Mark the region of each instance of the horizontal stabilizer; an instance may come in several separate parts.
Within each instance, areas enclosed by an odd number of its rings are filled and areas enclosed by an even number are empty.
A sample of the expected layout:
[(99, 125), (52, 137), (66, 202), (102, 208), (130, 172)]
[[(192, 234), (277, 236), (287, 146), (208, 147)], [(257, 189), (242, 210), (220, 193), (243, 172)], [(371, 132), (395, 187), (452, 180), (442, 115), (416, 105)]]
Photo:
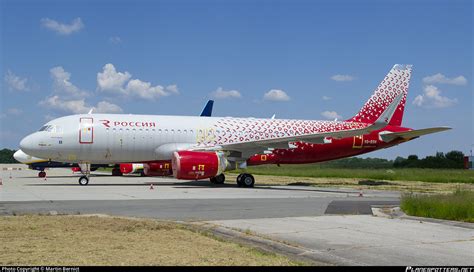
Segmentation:
[(415, 130), (400, 132), (392, 132), (380, 133), (380, 135), (381, 139), (385, 142), (389, 142), (400, 138), (405, 140), (409, 140), (425, 135), (443, 131), (451, 129), (452, 128), (446, 127), (436, 127), (432, 128), (420, 129)]

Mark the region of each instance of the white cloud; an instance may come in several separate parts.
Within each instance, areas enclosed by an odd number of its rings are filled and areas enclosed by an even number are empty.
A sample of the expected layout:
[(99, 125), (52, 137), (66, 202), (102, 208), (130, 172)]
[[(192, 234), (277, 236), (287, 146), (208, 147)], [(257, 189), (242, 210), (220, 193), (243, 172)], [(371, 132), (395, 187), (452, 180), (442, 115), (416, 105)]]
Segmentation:
[(80, 30), (85, 26), (82, 22), (81, 18), (75, 18), (72, 22), (71, 24), (64, 24), (48, 18), (42, 18), (41, 21), (41, 25), (46, 28), (56, 32), (57, 33), (63, 35), (69, 35)]
[(49, 97), (39, 102), (40, 105), (50, 109), (57, 110), (69, 113), (80, 114), (87, 113), (90, 109), (85, 105), (85, 101), (82, 97), (82, 99), (70, 100), (65, 100), (56, 95)]
[(170, 95), (169, 93), (165, 91), (163, 87), (159, 85), (155, 86), (152, 86), (150, 82), (145, 82), (138, 79), (133, 79), (128, 82), (128, 83), (125, 89), (127, 94), (133, 96), (137, 96), (144, 99), (149, 99), (153, 100), (158, 98), (161, 97)]
[(467, 83), (467, 79), (463, 76), (461, 75), (457, 77), (451, 78), (449, 78), (444, 75), (440, 73), (430, 76), (424, 77), (422, 81), (426, 84), (432, 84), (439, 83), (457, 85), (466, 85)]
[(82, 98), (88, 96), (88, 93), (82, 90), (70, 82), (71, 74), (65, 71), (62, 66), (58, 66), (50, 69), (50, 74), (53, 80), (53, 87), (54, 91), (58, 94), (66, 95), (70, 97), (78, 98)]
[(271, 101), (289, 101), (290, 99), (290, 98), (283, 90), (273, 89), (264, 94), (264, 100)]
[(179, 91), (177, 85), (173, 84), (174, 85), (168, 85), (166, 88), (167, 91), (171, 93), (178, 94), (179, 94)]
[(117, 36), (114, 36), (109, 38), (109, 42), (113, 44), (120, 44), (122, 42), (121, 38)]
[(331, 100), (332, 98), (328, 96), (324, 96), (321, 98), (325, 101)]
[(81, 114), (87, 113), (92, 107), (96, 113), (119, 113), (123, 111), (119, 106), (105, 101), (101, 101), (95, 106), (90, 105), (86, 102), (85, 98), (89, 96), (88, 92), (82, 90), (70, 82), (71, 74), (65, 71), (60, 65), (49, 70), (53, 81), (53, 94), (38, 103), (42, 106), (49, 109), (66, 113)]
[(225, 90), (221, 87), (220, 86), (217, 90), (211, 93), (211, 96), (216, 99), (236, 98), (241, 98), (241, 94), (239, 91), (235, 90)]
[(146, 82), (138, 79), (131, 79), (131, 74), (127, 72), (117, 72), (113, 64), (108, 63), (104, 66), (102, 72), (97, 73), (97, 79), (98, 89), (105, 92), (118, 93), (125, 96), (138, 97), (143, 99), (154, 100), (161, 97), (179, 93), (178, 87), (175, 85), (169, 85), (165, 87), (160, 85), (152, 86), (150, 82)]
[(449, 107), (454, 105), (458, 102), (456, 98), (450, 98), (441, 96), (441, 91), (436, 86), (432, 85), (428, 85), (424, 87), (423, 94), (418, 96), (414, 98), (413, 104), (421, 107), (430, 108), (442, 108)]
[(94, 107), (94, 112), (97, 113), (121, 113), (124, 111), (118, 105), (110, 103), (106, 101), (102, 101), (98, 103), (96, 107)]
[(332, 119), (330, 120), (336, 119), (340, 119), (343, 117), (336, 112), (334, 111), (323, 111), (325, 112), (321, 112), (321, 115), (327, 119)]
[(330, 78), (335, 81), (341, 81), (339, 82), (346, 81), (351, 81), (355, 79), (355, 77), (354, 76), (346, 75), (336, 74), (338, 75), (334, 75)]
[(127, 72), (123, 73), (117, 72), (113, 64), (108, 63), (103, 68), (103, 72), (99, 72), (97, 75), (97, 82), (99, 90), (104, 91), (109, 91), (114, 92), (119, 91), (125, 93), (124, 87), (123, 87), (126, 82), (131, 78), (131, 74)]
[(9, 70), (8, 70), (6, 75), (5, 75), (4, 79), (8, 86), (10, 90), (21, 91), (28, 91), (29, 89), (29, 87), (27, 85), (27, 80), (26, 78), (22, 78), (16, 75)]
[(85, 99), (69, 99), (71, 100), (61, 98), (56, 95), (47, 98), (39, 102), (40, 105), (50, 109), (59, 111), (67, 113), (80, 114), (84, 114), (88, 112), (92, 108), (95, 113), (120, 113), (124, 111), (117, 105), (104, 101), (99, 102), (96, 107), (90, 106), (86, 104)]

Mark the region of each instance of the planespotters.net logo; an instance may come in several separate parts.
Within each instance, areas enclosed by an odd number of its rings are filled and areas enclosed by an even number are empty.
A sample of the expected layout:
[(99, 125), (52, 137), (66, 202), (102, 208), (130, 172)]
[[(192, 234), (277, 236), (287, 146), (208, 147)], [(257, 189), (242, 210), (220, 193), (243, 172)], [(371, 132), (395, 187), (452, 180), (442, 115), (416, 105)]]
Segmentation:
[(415, 267), (407, 266), (405, 270), (407, 272), (474, 272), (474, 267)]

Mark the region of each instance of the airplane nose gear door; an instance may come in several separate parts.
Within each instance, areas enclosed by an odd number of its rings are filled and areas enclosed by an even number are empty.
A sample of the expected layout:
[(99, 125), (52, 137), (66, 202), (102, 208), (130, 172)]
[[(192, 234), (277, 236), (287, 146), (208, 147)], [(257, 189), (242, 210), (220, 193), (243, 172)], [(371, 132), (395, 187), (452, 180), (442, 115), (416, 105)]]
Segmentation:
[(80, 118), (79, 142), (81, 144), (92, 144), (93, 142), (93, 118), (89, 117)]

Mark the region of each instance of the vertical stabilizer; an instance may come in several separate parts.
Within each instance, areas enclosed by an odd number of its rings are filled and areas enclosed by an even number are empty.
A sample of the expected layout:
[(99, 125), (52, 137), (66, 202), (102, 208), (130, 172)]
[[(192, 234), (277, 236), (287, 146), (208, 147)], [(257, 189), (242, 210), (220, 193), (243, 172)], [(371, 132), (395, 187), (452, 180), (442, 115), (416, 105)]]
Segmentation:
[(398, 95), (402, 94), (402, 98), (395, 112), (389, 122), (389, 125), (400, 126), (402, 122), (404, 110), (412, 69), (412, 65), (407, 65), (396, 64), (393, 67), (383, 80), (378, 86), (374, 93), (356, 115), (347, 121), (352, 122), (374, 123), (379, 117), (394, 100)]

